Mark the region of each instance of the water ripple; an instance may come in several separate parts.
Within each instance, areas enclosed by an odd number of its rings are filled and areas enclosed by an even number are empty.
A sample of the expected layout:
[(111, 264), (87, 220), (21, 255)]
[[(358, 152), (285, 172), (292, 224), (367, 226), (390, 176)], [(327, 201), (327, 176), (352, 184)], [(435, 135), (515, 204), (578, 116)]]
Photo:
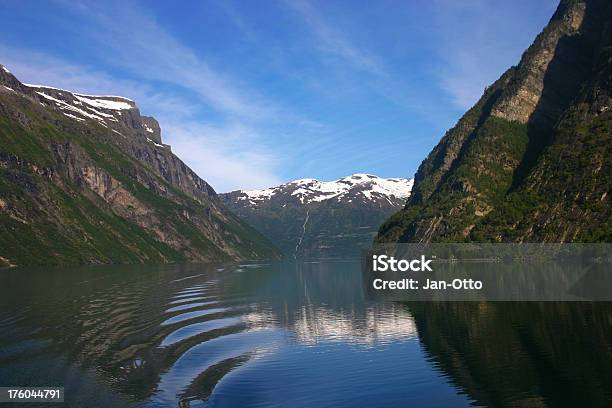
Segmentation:
[(218, 319), (183, 326), (169, 334), (160, 344), (161, 347), (165, 347), (195, 336), (199, 335), (218, 329), (237, 325), (241, 323), (242, 321), (240, 317), (230, 317)]
[(196, 311), (180, 314), (176, 316), (170, 318), (166, 320), (161, 323), (162, 326), (173, 324), (205, 316), (212, 314), (224, 312), (230, 310), (229, 308), (219, 307), (221, 308), (214, 308)]

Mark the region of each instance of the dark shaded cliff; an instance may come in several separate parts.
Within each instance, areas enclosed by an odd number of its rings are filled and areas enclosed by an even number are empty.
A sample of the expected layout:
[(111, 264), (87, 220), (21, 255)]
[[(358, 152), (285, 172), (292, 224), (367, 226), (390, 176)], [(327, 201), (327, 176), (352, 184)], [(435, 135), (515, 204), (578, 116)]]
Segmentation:
[(161, 128), (155, 119), (141, 116), (134, 102), (126, 98), (83, 95), (49, 87), (27, 86), (18, 81), (6, 68), (0, 65), (0, 265), (169, 262), (265, 258), (278, 258), (278, 253), (269, 241), (226, 209), (212, 188), (171, 152), (170, 146), (161, 143)]
[(612, 241), (612, 228), (609, 198), (612, 181), (611, 149), (612, 145), (612, 3), (604, 0), (563, 0), (548, 25), (524, 54), (518, 66), (511, 68), (487, 89), (479, 101), (444, 136), (418, 169), (412, 196), (405, 207), (381, 226), (376, 241), (381, 242), (442, 242), (483, 241), (506, 242), (575, 242)]

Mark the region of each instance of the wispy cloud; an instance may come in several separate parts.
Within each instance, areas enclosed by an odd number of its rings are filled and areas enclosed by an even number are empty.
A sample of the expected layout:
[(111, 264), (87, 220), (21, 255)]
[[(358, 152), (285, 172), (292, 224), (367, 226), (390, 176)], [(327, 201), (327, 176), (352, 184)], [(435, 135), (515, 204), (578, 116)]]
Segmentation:
[(123, 2), (115, 7), (100, 3), (60, 2), (66, 7), (92, 23), (88, 28), (79, 28), (79, 35), (89, 36), (96, 44), (100, 55), (106, 55), (108, 62), (143, 78), (172, 84), (195, 93), (202, 101), (218, 112), (246, 120), (256, 120), (271, 116), (279, 107), (271, 101), (267, 100), (255, 90), (242, 83), (239, 78), (226, 76), (221, 69), (212, 67), (207, 60), (190, 48), (186, 46), (165, 30), (147, 10), (128, 2)]
[(533, 19), (545, 15), (552, 15), (557, 0), (530, 2), (492, 2), (480, 0), (466, 2), (437, 0), (431, 3), (438, 29), (431, 31), (437, 37), (437, 43), (434, 49), (438, 55), (441, 63), (437, 73), (441, 86), (450, 96), (453, 103), (461, 109), (466, 109), (473, 105), (482, 94), (485, 87), (489, 85), (513, 64), (518, 63), (522, 52), (530, 45), (533, 39), (543, 26), (544, 21), (538, 23)]
[[(326, 11), (326, 2), (311, 2), (307, 0), (284, 0), (283, 4), (287, 5), (305, 26), (312, 35), (306, 39), (317, 52), (317, 57), (329, 68), (325, 75), (310, 76), (309, 83), (311, 89), (330, 100), (350, 100), (356, 105), (363, 102), (370, 103), (374, 100), (381, 100), (385, 103), (401, 109), (407, 115), (418, 115), (437, 127), (442, 120), (438, 103), (430, 97), (430, 90), (423, 92), (423, 78), (417, 75), (410, 76), (410, 67), (401, 66), (402, 70), (397, 70), (398, 64), (397, 60), (389, 59), (389, 49), (384, 49), (385, 53), (378, 53), (381, 44), (377, 31), (370, 26), (365, 25), (357, 19), (346, 22), (336, 13)], [(399, 37), (392, 41), (400, 41)], [(388, 11), (394, 10), (389, 6)]]
[(383, 62), (379, 57), (353, 44), (351, 40), (340, 30), (336, 29), (333, 25), (327, 22), (312, 6), (307, 0), (290, 0), (286, 3), (300, 15), (305, 23), (310, 27), (316, 38), (319, 50), (329, 55), (339, 58), (355, 67), (375, 75), (384, 77), (388, 75)]

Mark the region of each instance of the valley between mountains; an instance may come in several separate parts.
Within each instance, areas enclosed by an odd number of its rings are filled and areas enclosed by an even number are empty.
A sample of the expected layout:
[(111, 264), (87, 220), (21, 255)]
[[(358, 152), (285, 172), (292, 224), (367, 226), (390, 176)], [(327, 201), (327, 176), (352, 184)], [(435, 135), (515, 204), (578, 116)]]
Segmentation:
[(414, 178), (382, 178), (369, 174), (355, 174), (333, 181), (302, 179), (261, 190), (218, 193), (173, 153), (171, 147), (162, 141), (160, 124), (152, 117), (142, 116), (135, 102), (124, 97), (85, 95), (51, 87), (23, 84), (5, 67), (0, 65), (0, 266), (44, 264), (205, 262), (209, 261), (292, 258), (340, 258), (357, 256), (362, 248), (374, 242), (612, 242), (610, 199), (612, 184), (612, 2), (601, 0), (563, 0), (548, 24), (523, 55), (518, 65), (509, 68), (441, 139), (420, 166)]
[(414, 180), (403, 178), (386, 179), (367, 174), (355, 174), (329, 183), (307, 178), (267, 189), (219, 194), (180, 160), (162, 140), (160, 124), (153, 118), (141, 115), (134, 101), (120, 96), (91, 96), (46, 86), (23, 84), (3, 65), (0, 74), (0, 172), (0, 265), (9, 266), (41, 264), (192, 262), (231, 260), (291, 258), (342, 258), (358, 256), (361, 248), (370, 245), (381, 223), (405, 205)]
[(314, 259), (352, 258), (359, 256), (362, 248), (370, 246), (380, 224), (395, 212), (403, 208), (412, 188), (413, 179), (399, 178), (382, 178), (368, 174), (354, 174), (334, 181), (324, 182), (314, 179), (300, 179), (267, 189), (248, 191), (236, 191), (219, 195), (227, 207), (270, 239), (289, 258)]

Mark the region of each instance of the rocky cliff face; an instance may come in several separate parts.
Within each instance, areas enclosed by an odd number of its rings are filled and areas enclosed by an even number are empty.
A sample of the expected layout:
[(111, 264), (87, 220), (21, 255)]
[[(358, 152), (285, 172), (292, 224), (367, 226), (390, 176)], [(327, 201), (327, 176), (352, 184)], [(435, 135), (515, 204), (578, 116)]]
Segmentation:
[(21, 84), (5, 66), (0, 66), (0, 264), (15, 265), (61, 263), (151, 262), (196, 261), (277, 257), (278, 253), (267, 240), (228, 211), (219, 200), (214, 190), (171, 152), (170, 146), (162, 143), (160, 126), (154, 118), (142, 116), (134, 102), (124, 97), (83, 95), (49, 87)]
[(506, 71), (444, 137), (419, 167), (412, 196), (405, 208), (382, 225), (377, 238), (378, 242), (483, 241), (554, 242), (612, 241), (609, 201), (612, 171), (610, 149), (611, 143), (612, 107), (612, 4), (602, 0), (563, 0), (548, 25), (523, 55), (519, 65)]
[(346, 258), (358, 256), (361, 248), (370, 245), (380, 223), (393, 213), (402, 207), (409, 196), (413, 180), (400, 178), (386, 179), (366, 174), (356, 174), (333, 181), (323, 182), (313, 179), (296, 180), (282, 185), (262, 190), (246, 191), (238, 191), (219, 195), (230, 209), (265, 235), (289, 257), (302, 258)]

